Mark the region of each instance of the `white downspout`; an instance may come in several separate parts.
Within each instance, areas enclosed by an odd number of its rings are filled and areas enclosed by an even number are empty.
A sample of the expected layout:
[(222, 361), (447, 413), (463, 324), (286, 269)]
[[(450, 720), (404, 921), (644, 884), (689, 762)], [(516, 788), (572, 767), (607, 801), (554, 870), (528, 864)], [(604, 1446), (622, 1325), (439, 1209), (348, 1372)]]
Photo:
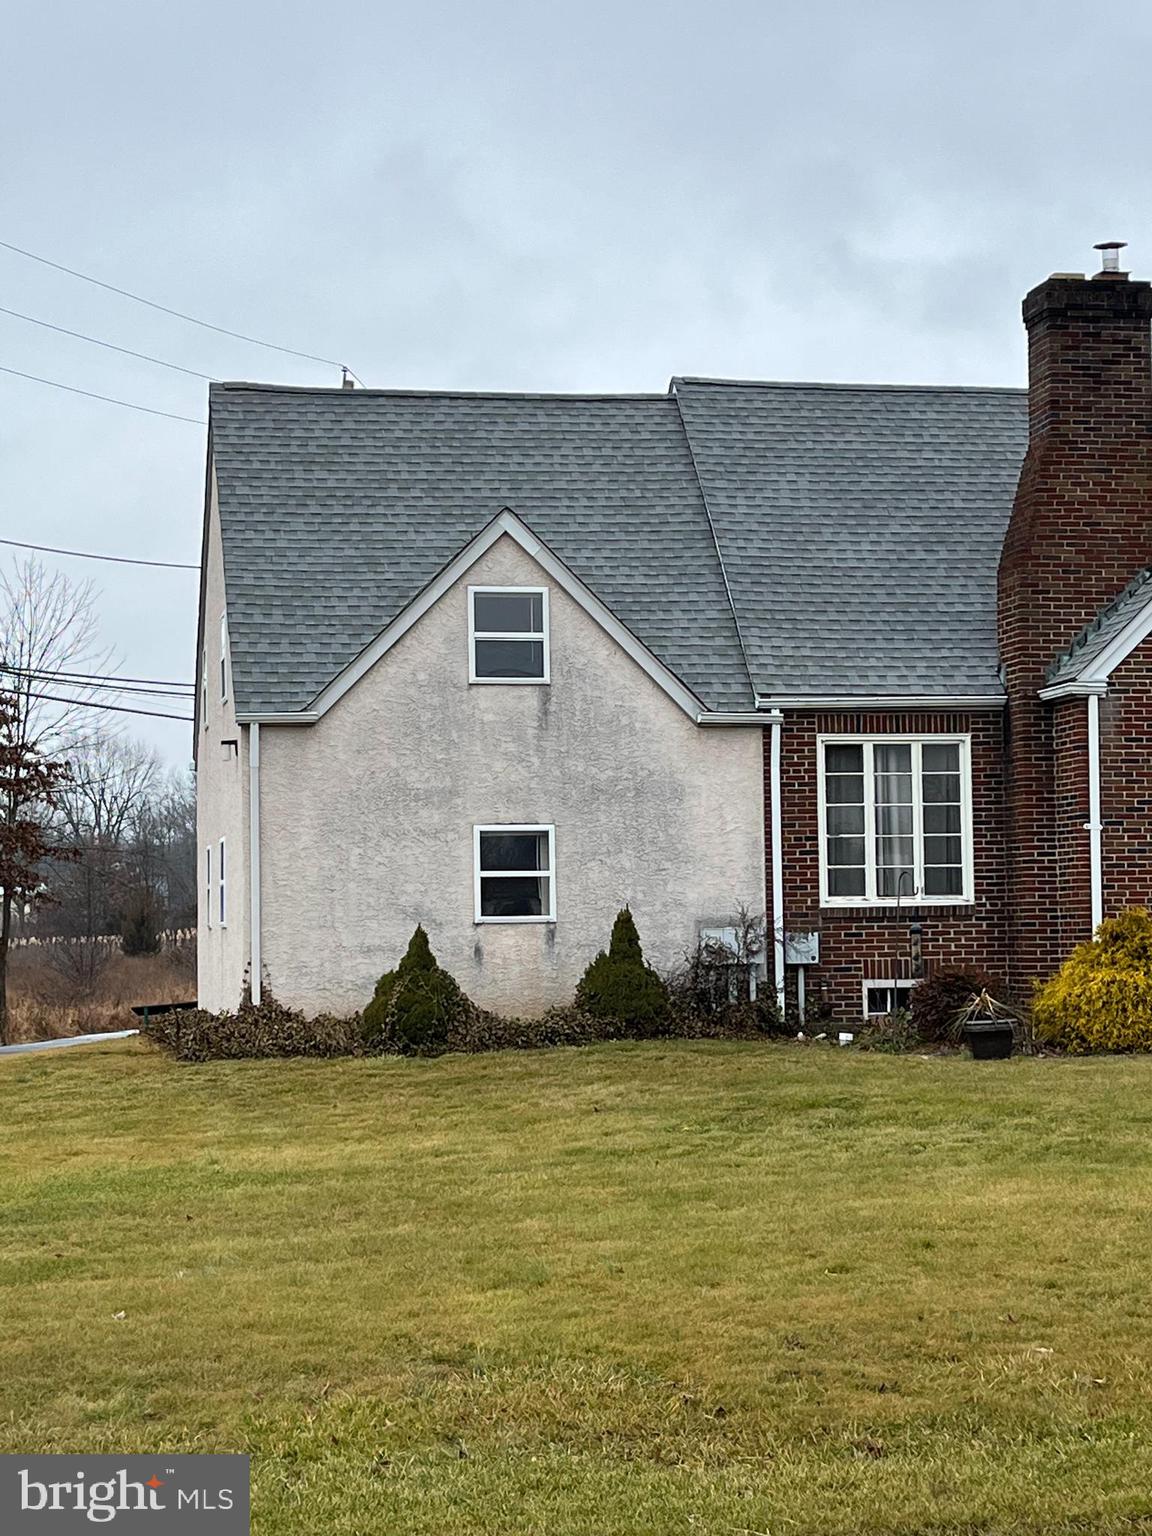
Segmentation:
[(250, 854), (249, 887), (250, 963), (250, 991), (253, 1004), (261, 1003), (262, 983), (261, 927), (261, 849), (260, 826), (260, 724), (253, 721), (249, 726), (249, 846)]
[(770, 801), (772, 901), (772, 921), (774, 956), (774, 976), (778, 1007), (783, 1018), (785, 1004), (785, 968), (782, 821), (781, 788), (781, 749), (783, 716), (780, 710), (774, 708), (768, 716), (771, 731), (770, 744)]
[(1100, 755), (1099, 694), (1088, 694), (1087, 706), (1089, 821), (1085, 824), (1089, 834), (1091, 900), (1091, 920), (1093, 935), (1103, 919), (1103, 887)]

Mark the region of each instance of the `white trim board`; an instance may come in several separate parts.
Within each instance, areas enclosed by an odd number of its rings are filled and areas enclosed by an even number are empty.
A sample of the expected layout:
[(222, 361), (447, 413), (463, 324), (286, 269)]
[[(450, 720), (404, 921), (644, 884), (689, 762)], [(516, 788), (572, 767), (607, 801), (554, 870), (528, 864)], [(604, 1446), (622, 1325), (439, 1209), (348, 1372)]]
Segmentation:
[(1073, 696), (1088, 696), (1106, 693), (1108, 681), (1115, 668), (1152, 633), (1152, 593), (1144, 603), (1097, 657), (1087, 664), (1075, 678), (1040, 689), (1039, 697), (1046, 701)]
[(473, 538), (365, 649), (318, 694), (306, 711), (269, 713), (249, 712), (238, 714), (240, 723), (287, 724), (314, 724), (370, 670), (501, 537), (507, 536), (517, 543), (566, 594), (576, 602), (695, 723), (704, 705), (608, 608), (509, 508), (504, 509)]

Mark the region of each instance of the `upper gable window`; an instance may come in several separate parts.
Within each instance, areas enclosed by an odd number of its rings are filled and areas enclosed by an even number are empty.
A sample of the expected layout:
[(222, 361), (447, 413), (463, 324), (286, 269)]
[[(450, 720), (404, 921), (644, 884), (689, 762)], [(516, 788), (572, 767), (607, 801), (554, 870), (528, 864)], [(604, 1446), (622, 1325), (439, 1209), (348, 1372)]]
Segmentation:
[(548, 589), (538, 587), (486, 587), (469, 587), (470, 681), (474, 683), (546, 683), (550, 681)]

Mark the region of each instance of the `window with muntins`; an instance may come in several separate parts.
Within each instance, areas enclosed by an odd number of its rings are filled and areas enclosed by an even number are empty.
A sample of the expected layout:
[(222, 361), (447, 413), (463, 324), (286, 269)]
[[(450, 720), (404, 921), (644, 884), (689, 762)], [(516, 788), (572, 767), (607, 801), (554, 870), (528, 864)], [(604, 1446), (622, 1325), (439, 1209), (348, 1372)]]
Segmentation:
[(476, 683), (540, 683), (549, 681), (548, 592), (546, 588), (506, 587), (469, 587), (470, 681)]
[(820, 741), (821, 899), (824, 905), (888, 904), (904, 901), (932, 904), (964, 903), (973, 897), (969, 748), (968, 738), (825, 738)]
[(474, 827), (475, 922), (542, 922), (555, 920), (554, 827), (545, 825), (494, 825)]

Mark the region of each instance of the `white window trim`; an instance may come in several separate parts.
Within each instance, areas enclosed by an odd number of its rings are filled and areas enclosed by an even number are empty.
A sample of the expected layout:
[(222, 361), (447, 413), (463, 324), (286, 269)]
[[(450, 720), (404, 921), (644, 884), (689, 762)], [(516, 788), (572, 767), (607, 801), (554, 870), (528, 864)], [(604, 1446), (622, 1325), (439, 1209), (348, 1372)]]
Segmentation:
[(228, 639), (226, 615), (222, 615), (220, 621), (220, 696), (221, 702), (227, 702), (229, 694), (228, 685)]
[(227, 926), (227, 878), (226, 855), (226, 838), (221, 838), (219, 842), (218, 857), (218, 913), (219, 927), (224, 930)]
[[(550, 683), (550, 644), (549, 589), (544, 586), (490, 585), (469, 585), (467, 590), (469, 647), (469, 684), (485, 685), (492, 684), (501, 686), (518, 685), (538, 686)], [(506, 593), (540, 595), (542, 599), (542, 627), (540, 631), (519, 631), (513, 632), (477, 631), (475, 625), (475, 594)], [(476, 663), (476, 639), (499, 639), (543, 642), (543, 672), (539, 678), (477, 676)]]
[[(554, 923), (556, 918), (555, 826), (551, 824), (485, 824), (474, 826), (474, 923), (479, 924), (529, 924)], [(481, 834), (490, 832), (505, 833), (546, 833), (548, 841), (548, 869), (519, 871), (505, 870), (485, 872), (490, 875), (513, 877), (518, 876), (548, 878), (549, 909), (547, 913), (536, 916), (482, 916), (481, 903), (481, 868), (480, 864)]]
[[(816, 736), (818, 791), (820, 904), (822, 908), (964, 907), (974, 905), (975, 897), (971, 776), (971, 733), (938, 733), (918, 734), (894, 732), (874, 735), (843, 733)], [(913, 800), (913, 831), (916, 889), (897, 897), (876, 895), (874, 778), (872, 768), (873, 746), (903, 744), (960, 745), (962, 866), (963, 896), (924, 895), (923, 890), (923, 840), (921, 822), (921, 803), (918, 792)], [(825, 748), (830, 745), (864, 745), (866, 890), (863, 896), (829, 896), (828, 886)], [(914, 784), (920, 785), (919, 751), (914, 754)]]
[(897, 991), (897, 1001), (899, 1005), (899, 992), (903, 990), (908, 994), (917, 983), (918, 978), (902, 977), (865, 977), (862, 982), (862, 1014), (865, 1019), (882, 1018), (888, 1015), (870, 1013), (868, 1007), (868, 992), (872, 989), (885, 988), (890, 990), (895, 987)]
[(211, 931), (213, 927), (213, 911), (216, 898), (216, 892), (213, 879), (212, 845), (208, 844), (205, 848), (205, 883), (206, 905), (206, 930)]

